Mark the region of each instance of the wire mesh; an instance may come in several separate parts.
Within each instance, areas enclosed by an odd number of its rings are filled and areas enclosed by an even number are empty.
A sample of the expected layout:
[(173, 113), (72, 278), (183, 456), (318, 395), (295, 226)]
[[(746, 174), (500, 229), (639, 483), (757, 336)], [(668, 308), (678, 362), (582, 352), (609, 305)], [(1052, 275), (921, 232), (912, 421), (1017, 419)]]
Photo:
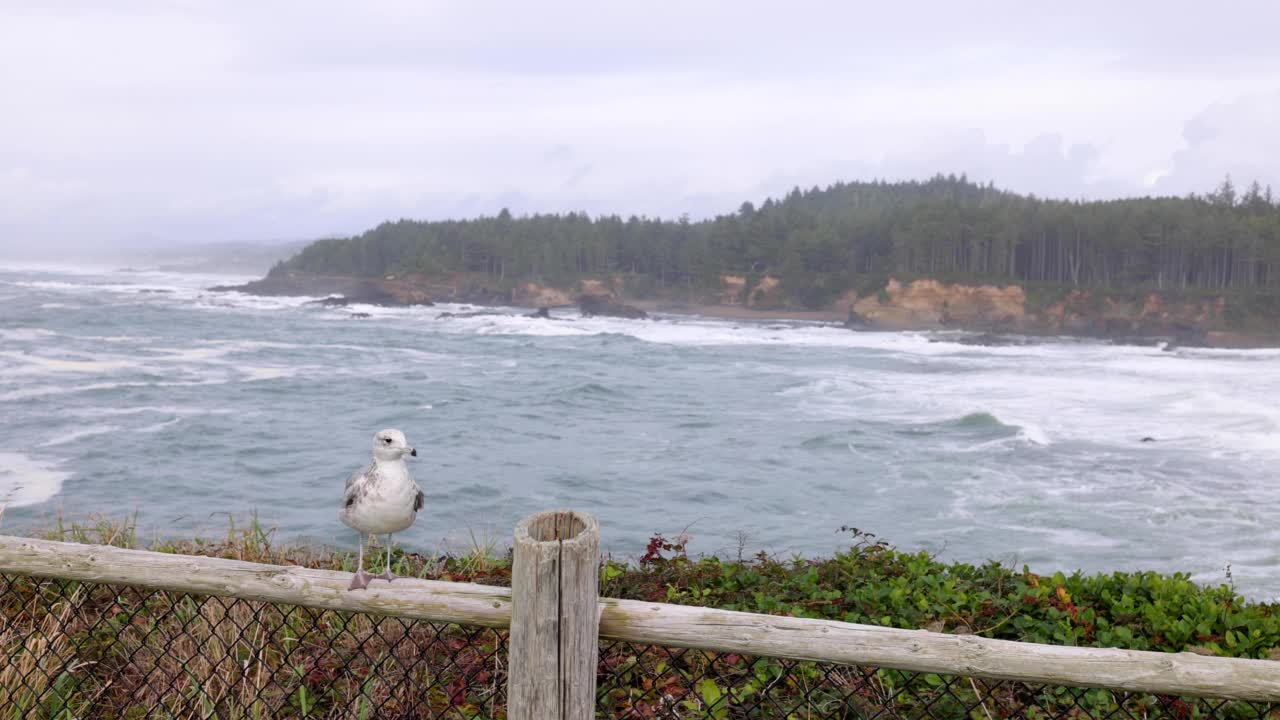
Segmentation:
[(6, 576), (0, 579), (0, 641), (6, 660), (0, 671), (0, 718), (271, 718), (458, 718), (501, 717), (505, 703), (505, 632), (183, 593)]
[(1043, 685), (759, 657), (691, 649), (677, 649), (619, 643), (603, 643), (598, 683), (600, 716), (614, 718), (735, 720), (740, 719), (956, 719), (993, 720), (997, 718), (1150, 719), (1190, 720), (1194, 718), (1280, 718), (1280, 705)]
[[(506, 632), (282, 605), (228, 598), (17, 576), (0, 576), (0, 720), (43, 718), (505, 718)], [(1099, 718), (1260, 718), (1280, 719), (1280, 706), (1266, 704), (1036, 685), (610, 642), (601, 642), (597, 717), (650, 719), (973, 718)]]

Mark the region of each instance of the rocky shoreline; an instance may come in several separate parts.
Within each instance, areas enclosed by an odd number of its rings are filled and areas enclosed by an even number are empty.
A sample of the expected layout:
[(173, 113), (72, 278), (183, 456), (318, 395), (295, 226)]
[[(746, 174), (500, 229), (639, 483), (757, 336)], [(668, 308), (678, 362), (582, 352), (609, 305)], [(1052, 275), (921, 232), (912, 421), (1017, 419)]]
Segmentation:
[[(344, 276), (310, 276), (287, 274), (280, 276), (272, 276), (240, 285), (215, 286), (208, 289), (214, 292), (237, 292), (262, 296), (325, 296), (312, 303), (333, 307), (361, 304), (398, 307), (435, 305), (430, 286), (422, 277), (387, 276), (382, 278), (359, 278)], [(447, 290), (447, 294), (438, 297), (443, 301), (483, 306), (537, 307), (532, 316), (550, 319), (550, 308), (575, 306), (584, 317), (603, 316), (630, 319), (643, 319), (649, 316), (645, 310), (621, 301), (615, 293), (599, 286), (588, 286), (573, 294), (529, 283), (507, 293), (478, 284), (454, 285), (435, 285), (436, 291)]]
[(642, 319), (653, 313), (699, 316), (748, 321), (799, 321), (829, 323), (860, 331), (965, 331), (973, 333), (965, 342), (996, 345), (1017, 344), (1017, 338), (1077, 337), (1120, 344), (1231, 348), (1238, 349), (1280, 347), (1280, 334), (1261, 334), (1224, 329), (1225, 301), (1221, 298), (1171, 299), (1154, 292), (1104, 295), (1075, 289), (1032, 310), (1022, 287), (948, 285), (928, 279), (904, 284), (891, 280), (885, 290), (864, 298), (848, 292), (823, 310), (800, 310), (731, 302), (704, 303), (669, 300), (626, 300), (601, 281), (583, 280), (573, 289), (554, 288), (530, 282), (503, 291), (463, 277), (435, 283), (420, 275), (389, 275), (379, 278), (284, 273), (241, 285), (211, 287), (210, 291), (232, 291), (264, 296), (327, 296), (316, 303), (332, 305), (432, 306), (436, 301), (482, 306), (535, 308), (534, 317), (550, 317), (551, 309), (575, 307), (582, 315)]

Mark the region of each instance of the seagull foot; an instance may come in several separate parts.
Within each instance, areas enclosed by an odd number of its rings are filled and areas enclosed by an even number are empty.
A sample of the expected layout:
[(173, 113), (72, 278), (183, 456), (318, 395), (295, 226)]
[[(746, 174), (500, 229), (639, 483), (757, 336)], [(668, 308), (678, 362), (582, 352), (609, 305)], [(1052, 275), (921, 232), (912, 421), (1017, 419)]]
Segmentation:
[(372, 577), (374, 577), (386, 580), (390, 582), (400, 577), (392, 573), (389, 569), (382, 573)]
[(349, 591), (360, 589), (367, 589), (370, 582), (374, 576), (369, 575), (362, 569), (353, 575), (353, 579), (349, 587)]

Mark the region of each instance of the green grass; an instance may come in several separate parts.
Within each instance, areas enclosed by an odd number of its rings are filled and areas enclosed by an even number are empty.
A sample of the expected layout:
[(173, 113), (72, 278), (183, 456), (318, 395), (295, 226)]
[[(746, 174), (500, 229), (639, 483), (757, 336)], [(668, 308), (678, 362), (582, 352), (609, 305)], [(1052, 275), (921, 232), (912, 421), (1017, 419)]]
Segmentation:
[(657, 537), (640, 565), (611, 564), (605, 568), (601, 594), (622, 597), (914, 629), (922, 628), (1028, 642), (1165, 651), (1188, 651), (1231, 657), (1280, 658), (1280, 604), (1247, 601), (1225, 582), (1216, 586), (1197, 585), (1186, 574), (1146, 572), (1038, 574), (1027, 568), (1016, 569), (994, 562), (979, 565), (943, 562), (926, 552), (904, 552), (855, 529), (850, 529), (851, 547), (830, 557), (777, 559), (762, 554), (745, 563), (712, 557), (689, 557), (680, 545)]

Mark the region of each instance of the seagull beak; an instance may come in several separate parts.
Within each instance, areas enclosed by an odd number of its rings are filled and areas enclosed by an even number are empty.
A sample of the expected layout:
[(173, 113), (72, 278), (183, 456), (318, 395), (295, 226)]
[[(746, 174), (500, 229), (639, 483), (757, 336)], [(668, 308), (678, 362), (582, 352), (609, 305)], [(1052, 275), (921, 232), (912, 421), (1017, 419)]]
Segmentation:
[(409, 454), (415, 458), (418, 454), (416, 450), (416, 448), (410, 448), (410, 452)]

